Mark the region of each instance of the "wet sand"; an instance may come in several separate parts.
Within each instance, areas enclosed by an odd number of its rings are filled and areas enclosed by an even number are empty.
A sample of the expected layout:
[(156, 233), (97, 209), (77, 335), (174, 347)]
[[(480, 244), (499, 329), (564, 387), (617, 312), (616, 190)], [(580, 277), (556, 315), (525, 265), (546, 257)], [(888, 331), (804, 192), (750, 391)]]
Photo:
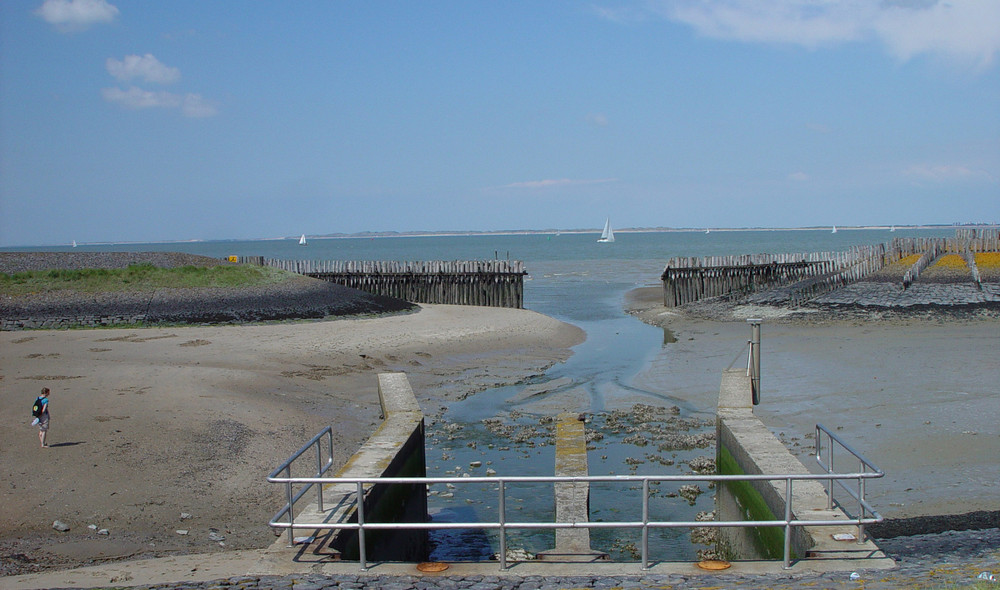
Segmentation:
[[(972, 314), (966, 320), (951, 314), (945, 317), (926, 316), (919, 318), (870, 321), (860, 316), (831, 319), (765, 319), (762, 328), (762, 402), (754, 411), (807, 465), (814, 462), (812, 433), (817, 422), (823, 423), (884, 470), (887, 476), (869, 483), (868, 492), (876, 507), (889, 518), (950, 514), (1000, 509), (1000, 421), (1000, 353), (1000, 319)], [(631, 311), (649, 323), (667, 328), (676, 342), (666, 344), (637, 382), (643, 387), (658, 389), (713, 412), (717, 400), (721, 371), (731, 364), (746, 366), (745, 344), (751, 333), (745, 320), (715, 321), (696, 319), (663, 307), (659, 288), (633, 291), (629, 304)], [(781, 316), (780, 310), (757, 309), (763, 312)]]
[[(565, 359), (585, 335), (577, 328), (527, 310), (426, 305), (419, 312), (385, 317), (260, 325), (93, 330), (0, 332), (0, 477), (5, 482), (0, 495), (0, 550), (6, 574), (46, 567), (66, 567), (114, 558), (266, 547), (275, 538), (266, 524), (282, 502), (281, 488), (264, 480), (267, 474), (324, 426), (334, 424), (335, 459), (346, 461), (379, 420), (376, 373), (405, 371), (425, 411), (431, 413), (455, 399), (494, 386), (519, 382)], [(49, 449), (40, 449), (36, 427), (30, 426), (30, 405), (43, 385), (52, 388)], [(71, 527), (65, 534), (51, 529), (57, 518)], [(211, 532), (224, 537), (222, 543), (208, 539)], [(87, 525), (109, 530), (100, 536)]]

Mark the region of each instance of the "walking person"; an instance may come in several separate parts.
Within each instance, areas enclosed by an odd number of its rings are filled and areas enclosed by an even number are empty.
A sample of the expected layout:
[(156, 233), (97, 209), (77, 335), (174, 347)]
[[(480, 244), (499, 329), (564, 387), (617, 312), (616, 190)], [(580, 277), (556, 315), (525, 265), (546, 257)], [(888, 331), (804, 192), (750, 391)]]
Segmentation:
[(38, 417), (39, 437), (40, 443), (42, 448), (48, 448), (46, 441), (50, 421), (49, 406), (49, 399), (50, 391), (48, 387), (43, 387), (36, 403), (41, 406), (41, 412)]

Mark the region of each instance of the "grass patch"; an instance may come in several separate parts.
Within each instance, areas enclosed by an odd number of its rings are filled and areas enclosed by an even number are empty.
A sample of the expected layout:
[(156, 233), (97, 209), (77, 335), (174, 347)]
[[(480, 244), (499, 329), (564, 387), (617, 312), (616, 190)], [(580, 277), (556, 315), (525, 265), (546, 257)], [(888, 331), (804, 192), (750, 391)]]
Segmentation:
[(228, 288), (280, 283), (295, 275), (281, 270), (254, 265), (187, 266), (175, 268), (161, 268), (148, 263), (131, 265), (124, 269), (83, 269), (75, 270), (59, 269), (6, 274), (0, 273), (0, 293), (11, 297), (27, 296), (40, 293), (66, 291), (85, 293), (118, 292), (146, 292), (164, 288)]

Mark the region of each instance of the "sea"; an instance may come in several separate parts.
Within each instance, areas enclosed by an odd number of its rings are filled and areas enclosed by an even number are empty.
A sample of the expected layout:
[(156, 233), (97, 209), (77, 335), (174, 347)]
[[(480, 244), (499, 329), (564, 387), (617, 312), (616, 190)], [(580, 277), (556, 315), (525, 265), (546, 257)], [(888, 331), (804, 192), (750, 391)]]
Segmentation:
[[(524, 307), (580, 327), (587, 335), (568, 360), (519, 384), (478, 392), (450, 406), (428, 424), (427, 473), (432, 476), (486, 475), (488, 470), (507, 475), (552, 475), (555, 457), (551, 420), (567, 394), (586, 410), (589, 430), (601, 430), (604, 436), (587, 443), (591, 475), (657, 474), (674, 475), (690, 473), (689, 461), (705, 456), (714, 458), (714, 447), (660, 448), (649, 425), (630, 423), (625, 413), (637, 403), (660, 407), (675, 407), (684, 434), (696, 435), (714, 429), (714, 408), (705, 403), (694, 403), (670, 391), (663, 379), (639, 378), (675, 339), (669, 330), (648, 325), (624, 312), (625, 294), (638, 287), (657, 286), (667, 260), (673, 257), (833, 251), (886, 242), (895, 237), (941, 237), (955, 234), (952, 227), (863, 229), (742, 230), (618, 232), (614, 243), (598, 243), (599, 232), (571, 232), (328, 238), (310, 237), (300, 246), (298, 236), (285, 239), (79, 245), (74, 251), (176, 251), (222, 258), (234, 255), (287, 259), (412, 261), (506, 259), (524, 261), (526, 268)], [(442, 522), (497, 521), (498, 515), (497, 488), (434, 485), (428, 500), (433, 519)], [(499, 548), (495, 531), (452, 529), (432, 533), (433, 560), (488, 560)], [(692, 498), (679, 495), (679, 485), (653, 485), (649, 507), (652, 519), (694, 521), (698, 513), (714, 510), (713, 490), (701, 483), (701, 493)], [(641, 516), (641, 485), (595, 484), (591, 490), (590, 519), (637, 521)], [(506, 521), (552, 521), (555, 502), (551, 485), (526, 485), (506, 489)], [(661, 528), (650, 531), (650, 558), (666, 560), (693, 560), (704, 546), (693, 542), (687, 529)], [(618, 559), (637, 559), (640, 541), (638, 530), (592, 529), (591, 546)], [(534, 553), (553, 548), (554, 532), (526, 528), (509, 533), (506, 546)], [(522, 440), (501, 439), (486, 427), (491, 418), (535, 435)], [(68, 249), (64, 247), (4, 248), (0, 251)], [(735, 341), (732, 352), (738, 357), (745, 341)]]

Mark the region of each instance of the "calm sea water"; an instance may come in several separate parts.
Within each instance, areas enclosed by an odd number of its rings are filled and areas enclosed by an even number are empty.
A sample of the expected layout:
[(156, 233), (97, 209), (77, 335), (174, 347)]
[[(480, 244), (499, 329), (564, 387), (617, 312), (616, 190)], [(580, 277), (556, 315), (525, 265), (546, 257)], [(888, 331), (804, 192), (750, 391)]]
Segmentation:
[[(666, 261), (671, 257), (844, 250), (851, 246), (887, 242), (893, 237), (953, 235), (951, 228), (930, 230), (838, 230), (804, 230), (618, 233), (614, 244), (597, 244), (597, 234), (546, 234), (313, 239), (301, 247), (297, 239), (81, 246), (76, 251), (178, 251), (215, 257), (260, 255), (273, 258), (327, 260), (460, 260), (505, 258), (523, 260), (529, 273), (525, 285), (525, 307), (581, 327), (588, 335), (569, 360), (524, 384), (485, 391), (450, 406), (440, 422), (463, 425), (461, 429), (444, 437), (429, 424), (428, 463), (429, 475), (484, 474), (487, 467), (502, 474), (551, 475), (554, 463), (554, 448), (547, 444), (511, 444), (495, 440), (481, 421), (495, 417), (529, 428), (564, 409), (594, 413), (593, 427), (600, 426), (602, 413), (640, 403), (681, 407), (681, 417), (705, 422), (691, 432), (706, 431), (712, 408), (697, 408), (648, 386), (637, 385), (634, 379), (671, 340), (670, 335), (623, 313), (624, 294), (635, 287), (657, 285)], [(624, 433), (593, 442), (589, 457), (591, 474), (676, 474), (690, 472), (684, 462), (700, 455), (715, 456), (711, 448), (658, 453), (654, 445), (643, 447), (624, 439)], [(464, 490), (438, 489), (428, 502), (436, 520), (497, 520), (495, 489)], [(497, 536), (479, 531), (450, 531), (435, 534), (435, 559), (484, 559), (497, 550)], [(638, 520), (640, 507), (636, 491), (603, 484), (592, 489), (591, 514), (593, 519)], [(554, 504), (550, 488), (509, 489), (507, 520), (551, 520)], [(691, 504), (665, 489), (650, 501), (652, 518), (694, 520), (695, 513), (714, 509), (711, 489)], [(651, 533), (651, 558), (693, 560), (698, 547), (690, 543), (687, 530), (662, 529)], [(639, 540), (638, 533), (596, 530), (592, 532), (593, 548), (611, 552), (616, 559), (630, 559)], [(537, 552), (553, 547), (553, 533), (526, 531), (510, 534), (507, 545)], [(543, 396), (524, 397), (525, 387), (553, 384)], [(574, 400), (571, 408), (560, 408), (560, 400)], [(33, 248), (37, 250), (58, 250), (67, 248)], [(667, 466), (653, 457), (673, 462)]]

